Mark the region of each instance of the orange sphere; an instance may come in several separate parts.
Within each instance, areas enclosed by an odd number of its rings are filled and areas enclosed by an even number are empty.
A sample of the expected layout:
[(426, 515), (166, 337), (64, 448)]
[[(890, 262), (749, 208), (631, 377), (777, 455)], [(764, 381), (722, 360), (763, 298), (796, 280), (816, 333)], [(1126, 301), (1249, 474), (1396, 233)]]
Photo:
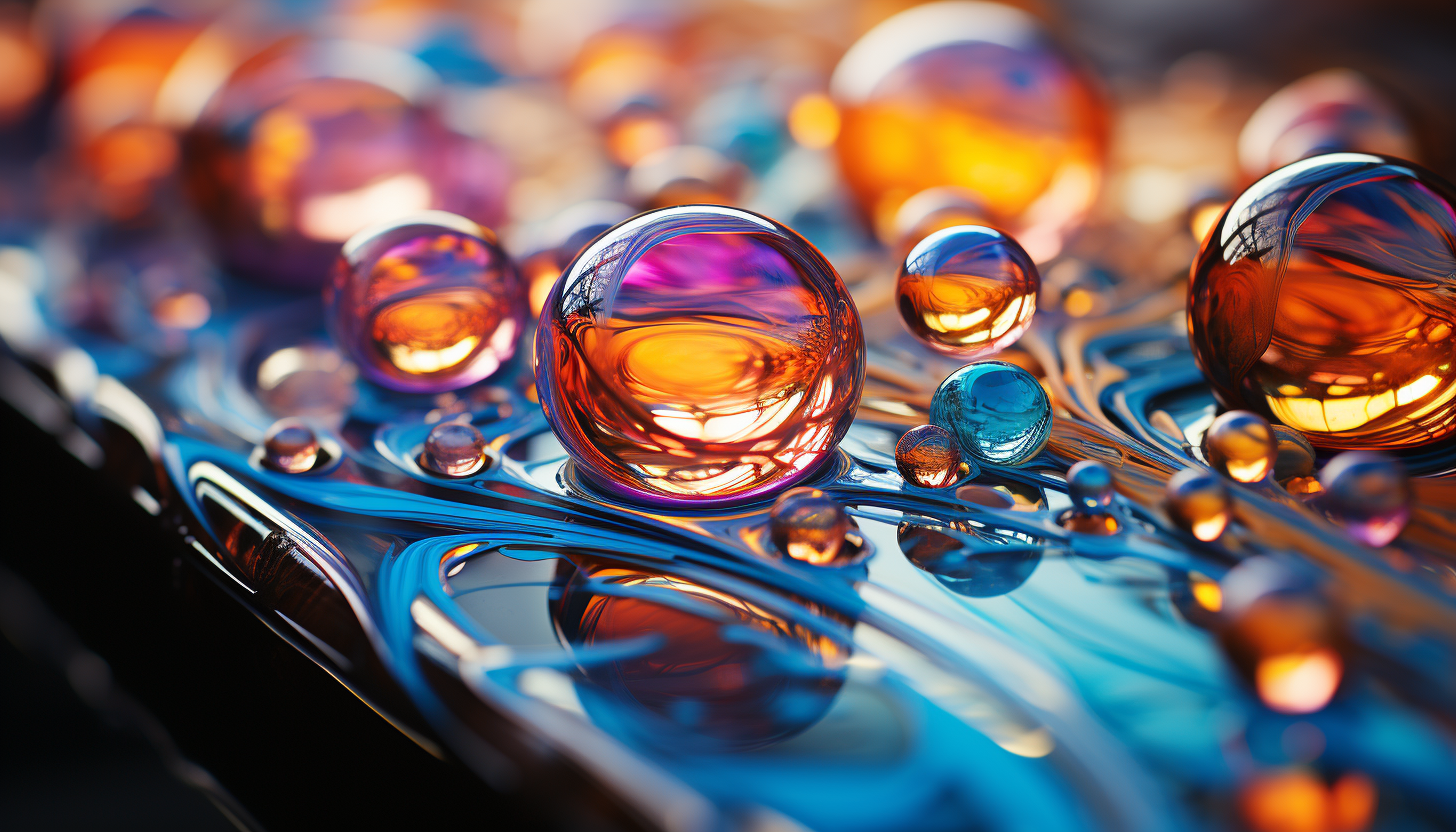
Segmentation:
[(1453, 331), (1456, 327), (1456, 188), (1411, 163), (1366, 154), (1338, 153), (1314, 157), (1287, 166), (1257, 182), (1235, 200), (1207, 237), (1192, 270), (1188, 308), (1190, 337), (1197, 362), (1225, 406), (1255, 410), (1302, 432), (1315, 446), (1339, 449), (1390, 449), (1424, 445), (1448, 437), (1456, 427), (1456, 374), (1452, 368)]
[(1107, 129), (1103, 107), (1091, 84), (1051, 41), (1034, 18), (1016, 9), (990, 3), (952, 1), (919, 6), (890, 18), (862, 37), (846, 54), (833, 75), (832, 91), (844, 114), (835, 150), (851, 190), (886, 242), (893, 242), (895, 219), (902, 203), (926, 189), (950, 187), (965, 189), (986, 207), (988, 221), (1011, 232), (1039, 263), (1056, 255), (1068, 233), (1081, 222), (1100, 186)]

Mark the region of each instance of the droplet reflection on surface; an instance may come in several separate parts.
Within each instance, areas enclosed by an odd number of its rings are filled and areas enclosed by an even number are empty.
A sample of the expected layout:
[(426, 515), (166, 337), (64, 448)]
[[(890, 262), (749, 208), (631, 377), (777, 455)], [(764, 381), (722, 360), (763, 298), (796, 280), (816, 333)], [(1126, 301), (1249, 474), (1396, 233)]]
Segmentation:
[(1456, 317), (1456, 189), (1437, 176), (1408, 163), (1365, 154), (1334, 153), (1298, 161), (1258, 181), (1235, 200), (1207, 238), (1193, 267), (1188, 303), (1190, 339), (1198, 364), (1225, 406), (1258, 411), (1302, 432), (1316, 447), (1338, 449), (1408, 448), (1438, 441), (1456, 430), (1456, 375), (1451, 366)]
[(1337, 455), (1321, 470), (1319, 480), (1324, 493), (1318, 497), (1318, 505), (1351, 536), (1368, 545), (1379, 547), (1387, 545), (1399, 535), (1409, 519), (1412, 500), (1411, 484), (1402, 463), (1397, 459), (1386, 454), (1368, 451), (1349, 451)]
[(540, 401), (559, 440), (592, 483), (623, 496), (653, 502), (726, 503), (766, 495), (804, 479), (825, 464), (852, 421), (865, 374), (865, 343), (858, 315), (839, 276), (815, 248), (784, 226), (749, 212), (721, 206), (698, 205), (669, 208), (640, 215), (611, 229), (586, 248), (555, 286), (543, 311), (536, 339), (536, 382)]
[(779, 550), (793, 559), (814, 565), (840, 565), (851, 554), (846, 545), (846, 536), (852, 528), (852, 521), (841, 504), (821, 491), (810, 488), (794, 488), (781, 495), (769, 510), (770, 538)]
[[(917, 567), (935, 576), (938, 581), (957, 594), (975, 598), (988, 598), (1007, 594), (1025, 583), (1041, 562), (1043, 549), (1037, 540), (1015, 532), (998, 533), (995, 529), (976, 528), (969, 525), (926, 520), (914, 522), (902, 522), (897, 529), (897, 540), (903, 553)], [(971, 541), (985, 541), (984, 545), (972, 549)]]
[(367, 229), (350, 240), (344, 248), (325, 293), (329, 326), (337, 343), (350, 353), (368, 379), (392, 389), (415, 392), (441, 392), (465, 386), (489, 376), (514, 354), (517, 337), (524, 327), (524, 302), (515, 270), (490, 233), (466, 219), (441, 212), (425, 212), (394, 223)]
[(265, 435), (263, 443), (263, 462), (271, 468), (288, 473), (301, 473), (312, 469), (317, 462), (320, 452), (320, 445), (316, 433), (305, 422), (292, 418), (280, 420), (272, 425)]
[(1273, 430), (1267, 421), (1258, 415), (1245, 411), (1230, 411), (1216, 417), (1204, 435), (1203, 449), (1209, 465), (1237, 482), (1252, 483), (1262, 481), (1273, 472), (1277, 454)]
[(906, 432), (897, 443), (895, 450), (896, 467), (907, 483), (928, 488), (939, 488), (953, 485), (961, 476), (962, 456), (956, 440), (946, 429), (933, 425), (920, 425)]
[(1165, 507), (1171, 519), (1180, 527), (1202, 541), (1213, 541), (1222, 535), (1230, 520), (1231, 506), (1228, 490), (1222, 478), (1203, 469), (1189, 468), (1178, 472), (1167, 483), (1165, 495)]
[(1052, 418), (1049, 397), (1035, 378), (1018, 366), (998, 361), (986, 361), (968, 365), (951, 374), (935, 391), (930, 410), (931, 422), (952, 432), (960, 443), (962, 451), (985, 463), (1016, 466), (1025, 463), (1042, 450), (1050, 435)]
[(447, 422), (436, 425), (428, 435), (419, 459), (421, 466), (435, 473), (452, 477), (465, 477), (477, 473), (488, 461), (485, 441), (480, 431), (472, 424), (457, 422)]

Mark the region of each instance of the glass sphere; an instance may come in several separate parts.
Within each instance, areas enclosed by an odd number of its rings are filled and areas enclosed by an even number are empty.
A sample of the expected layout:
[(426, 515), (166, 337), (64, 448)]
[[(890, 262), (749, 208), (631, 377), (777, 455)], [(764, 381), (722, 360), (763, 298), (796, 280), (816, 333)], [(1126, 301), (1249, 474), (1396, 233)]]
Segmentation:
[[(184, 139), (184, 164), (189, 193), (213, 234), (219, 252), (230, 267), (254, 279), (288, 288), (316, 288), (324, 283), (339, 245), (363, 228), (429, 209), (447, 210), (492, 227), (502, 221), (510, 171), (496, 150), (445, 126), (425, 101), (432, 79), (428, 69), (403, 53), (355, 44), (326, 43), (282, 52), (270, 51), (237, 70)], [(347, 75), (372, 66), (367, 80)]]
[(1213, 541), (1223, 534), (1231, 518), (1231, 502), (1227, 487), (1221, 477), (1202, 469), (1190, 468), (1178, 472), (1166, 484), (1165, 507), (1170, 518), (1181, 528), (1203, 542)]
[(458, 422), (447, 422), (436, 425), (428, 435), (418, 461), (422, 467), (435, 473), (451, 477), (468, 477), (480, 471), (488, 461), (486, 443), (481, 433), (474, 425)]
[(1100, 186), (1108, 130), (1103, 107), (1089, 80), (1047, 36), (1038, 20), (1015, 8), (984, 2), (938, 2), (918, 6), (891, 17), (863, 36), (844, 56), (831, 79), (831, 90), (843, 113), (836, 146), (840, 167), (855, 197), (887, 243), (893, 243), (894, 218), (903, 202), (928, 188), (955, 187), (974, 193), (987, 209), (987, 220), (1012, 232), (1039, 263), (1055, 257), (1068, 233), (1081, 223)]
[(1288, 166), (1257, 182), (1233, 202), (1206, 239), (1193, 268), (1188, 305), (1190, 337), (1197, 362), (1223, 404), (1258, 411), (1302, 432), (1317, 447), (1340, 449), (1408, 448), (1438, 441), (1456, 430), (1456, 375), (1452, 369), (1452, 334), (1456, 319), (1456, 190), (1434, 175), (1408, 163), (1364, 154), (1341, 153), (1318, 156)]
[(818, 566), (829, 565), (841, 565), (849, 560), (850, 550), (845, 546), (846, 536), (853, 527), (850, 517), (837, 501), (817, 489), (799, 487), (785, 492), (775, 501), (769, 512), (770, 538), (779, 550), (793, 559)]
[(1072, 465), (1067, 474), (1068, 494), (1075, 508), (1096, 511), (1104, 510), (1111, 506), (1115, 493), (1112, 471), (1104, 464), (1095, 460), (1084, 460)]
[(513, 356), (525, 319), (523, 294), (515, 269), (490, 232), (461, 217), (442, 212), (425, 212), (391, 223), (363, 230), (344, 246), (324, 293), (328, 325), (337, 345), (349, 352), (367, 379), (399, 391), (435, 393), (459, 388), (488, 377)]
[(1314, 472), (1315, 450), (1306, 437), (1297, 431), (1282, 425), (1272, 425), (1276, 446), (1276, 459), (1274, 469), (1275, 480), (1284, 483), (1293, 478), (1310, 476)]
[(957, 226), (933, 233), (913, 248), (898, 271), (897, 300), (901, 317), (909, 331), (929, 346), (944, 353), (966, 357), (989, 356), (1014, 343), (1031, 324), (1041, 280), (1035, 265), (1015, 241), (998, 231), (981, 226)]
[(1297, 80), (1275, 92), (1253, 112), (1238, 138), (1239, 165), (1249, 178), (1260, 177), (1280, 167), (1314, 155), (1343, 151), (1386, 154), (1401, 158), (1416, 158), (1415, 145), (1410, 128), (1392, 101), (1360, 74), (1348, 69), (1326, 69)]
[(1319, 478), (1323, 491), (1318, 504), (1353, 537), (1369, 546), (1384, 547), (1398, 536), (1408, 521), (1413, 497), (1411, 485), (1405, 469), (1399, 460), (1384, 453), (1365, 451), (1351, 451), (1338, 454), (1321, 470)]
[(1015, 466), (1023, 464), (1040, 452), (1049, 438), (1052, 421), (1050, 401), (1044, 389), (1030, 373), (1014, 365), (998, 361), (985, 361), (968, 365), (953, 373), (942, 382), (933, 395), (930, 412), (931, 422), (953, 433), (965, 453), (984, 463)]
[(759, 497), (800, 482), (827, 462), (852, 421), (865, 375), (866, 352), (858, 312), (838, 275), (818, 251), (787, 227), (747, 211), (698, 204), (651, 211), (614, 227), (581, 253), (548, 296), (536, 337), (535, 362), (538, 397), (557, 436), (590, 481), (619, 495), (654, 502), (724, 503)]
[(1344, 639), (1337, 616), (1307, 576), (1267, 557), (1251, 557), (1237, 564), (1222, 580), (1222, 605), (1225, 622), (1219, 637), (1234, 667), (1269, 709), (1285, 714), (1306, 714), (1321, 710), (1332, 700), (1344, 676)]
[(263, 461), (268, 467), (287, 473), (301, 473), (312, 469), (317, 463), (321, 450), (317, 435), (307, 424), (297, 419), (287, 418), (275, 422), (266, 433), (263, 442)]
[(895, 450), (895, 460), (898, 471), (906, 483), (927, 488), (939, 488), (952, 485), (959, 479), (962, 462), (961, 452), (954, 436), (943, 428), (933, 425), (920, 425), (906, 432), (897, 443)]
[(1273, 429), (1265, 419), (1253, 413), (1235, 410), (1220, 414), (1210, 425), (1203, 438), (1203, 451), (1208, 464), (1217, 471), (1238, 482), (1251, 483), (1262, 481), (1273, 472), (1277, 456), (1277, 451)]

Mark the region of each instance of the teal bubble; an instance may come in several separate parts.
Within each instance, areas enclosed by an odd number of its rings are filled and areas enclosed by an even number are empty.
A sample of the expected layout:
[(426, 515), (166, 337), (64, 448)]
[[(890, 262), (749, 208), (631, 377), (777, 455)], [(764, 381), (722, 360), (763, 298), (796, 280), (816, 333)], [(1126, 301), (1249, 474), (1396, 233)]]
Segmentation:
[(999, 361), (985, 361), (968, 365), (951, 374), (937, 389), (931, 403), (930, 422), (954, 433), (964, 452), (984, 463), (1014, 466), (1024, 464), (1040, 452), (1048, 440), (1052, 421), (1049, 396), (1033, 376), (1017, 366)]

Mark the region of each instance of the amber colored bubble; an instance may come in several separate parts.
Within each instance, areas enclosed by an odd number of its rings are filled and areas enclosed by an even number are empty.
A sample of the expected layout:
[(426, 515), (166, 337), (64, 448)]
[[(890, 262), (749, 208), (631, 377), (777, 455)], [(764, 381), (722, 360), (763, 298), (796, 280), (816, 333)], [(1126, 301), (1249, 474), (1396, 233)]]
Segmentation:
[(913, 8), (888, 19), (865, 35), (847, 52), (834, 73), (831, 88), (843, 116), (835, 147), (845, 179), (865, 213), (884, 234), (902, 203), (926, 189), (951, 186), (973, 192), (983, 201), (993, 222), (1012, 231), (1039, 263), (1051, 259), (1060, 249), (1066, 236), (1082, 221), (1100, 186), (1107, 131), (1104, 109), (1091, 84), (1048, 38), (1035, 18), (1005, 5), (973, 2), (939, 2)]
[(1263, 558), (1249, 558), (1227, 574), (1223, 581), (1226, 622), (1219, 636), (1232, 663), (1267, 708), (1283, 713), (1302, 714), (1320, 711), (1332, 700), (1343, 680), (1345, 663), (1341, 650), (1342, 641), (1336, 617), (1328, 605), (1304, 579), (1276, 563)]
[(895, 450), (896, 467), (907, 483), (928, 488), (939, 488), (953, 485), (961, 475), (962, 457), (954, 436), (944, 429), (934, 425), (920, 425), (905, 433), (897, 443)]
[(1216, 417), (1204, 435), (1203, 448), (1209, 465), (1237, 482), (1250, 483), (1261, 481), (1272, 474), (1277, 456), (1275, 437), (1272, 428), (1266, 420), (1256, 414), (1245, 411), (1230, 411)]
[(280, 420), (270, 427), (263, 441), (263, 462), (271, 468), (288, 473), (301, 473), (312, 469), (317, 462), (320, 452), (320, 444), (316, 434), (305, 422), (290, 418)]
[(923, 342), (941, 352), (967, 358), (989, 356), (1014, 343), (1031, 324), (1041, 280), (1035, 265), (1016, 242), (995, 229), (979, 226), (956, 226), (932, 233), (912, 249), (901, 266), (897, 281), (897, 305), (906, 328)]
[(1429, 444), (1449, 436), (1456, 427), (1456, 383), (1452, 336), (1456, 323), (1456, 189), (1434, 175), (1406, 162), (1363, 154), (1339, 153), (1305, 159), (1268, 175), (1238, 197), (1208, 237), (1193, 267), (1188, 306), (1190, 337), (1196, 360), (1224, 405), (1257, 411), (1303, 433), (1314, 446), (1335, 449), (1401, 449)]
[(345, 246), (325, 293), (330, 329), (337, 343), (353, 357), (367, 378), (392, 389), (421, 392), (439, 392), (458, 388), (487, 377), (514, 354), (517, 337), (524, 325), (524, 301), (516, 271), (490, 234), (466, 219), (441, 212), (427, 212), (395, 223), (364, 230)]
[(725, 207), (696, 205), (652, 211), (617, 225), (586, 248), (552, 289), (537, 330), (535, 362), (538, 395), (557, 437), (592, 483), (629, 498), (662, 502), (734, 501), (764, 495), (794, 484), (823, 466), (851, 423), (865, 373), (865, 347), (859, 318), (843, 283), (818, 251), (788, 228), (748, 212)]
[(1166, 487), (1164, 506), (1171, 519), (1180, 527), (1202, 541), (1212, 541), (1221, 536), (1231, 519), (1231, 502), (1227, 487), (1219, 476), (1201, 469), (1189, 468), (1179, 472), (1170, 479)]
[(776, 500), (769, 513), (770, 538), (779, 550), (793, 559), (818, 566), (836, 565), (845, 559), (840, 556), (850, 554), (846, 544), (846, 536), (852, 528), (852, 522), (842, 505), (821, 491), (810, 488), (794, 488), (784, 493)]

